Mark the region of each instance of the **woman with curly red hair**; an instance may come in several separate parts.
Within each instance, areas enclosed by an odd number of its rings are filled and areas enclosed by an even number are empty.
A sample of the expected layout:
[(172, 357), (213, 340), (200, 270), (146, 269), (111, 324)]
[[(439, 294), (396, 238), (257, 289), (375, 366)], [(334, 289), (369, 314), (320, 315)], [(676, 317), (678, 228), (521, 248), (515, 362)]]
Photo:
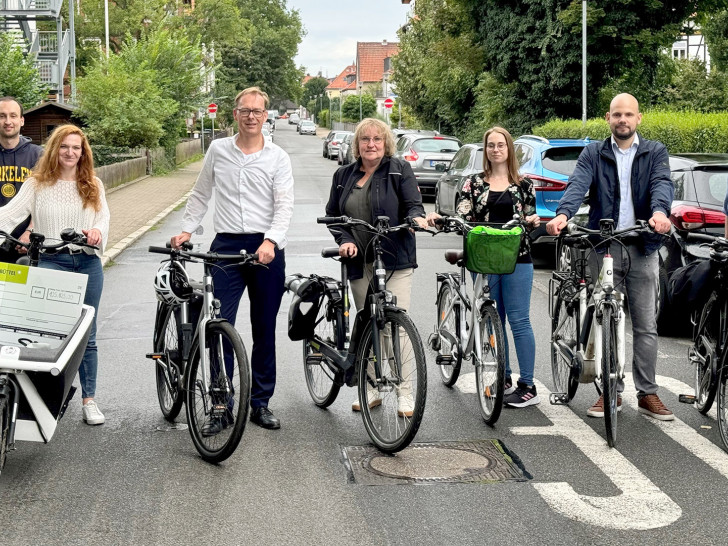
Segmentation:
[[(15, 198), (5, 206), (0, 208), (0, 230), (9, 232), (12, 228), (30, 215), (33, 221), (34, 230), (43, 234), (48, 238), (58, 237), (63, 229), (72, 228), (83, 233), (89, 244), (98, 246), (99, 250), (71, 245), (63, 248), (54, 253), (45, 252), (41, 255), (39, 267), (86, 274), (88, 278), (84, 303), (94, 307), (97, 316), (103, 284), (103, 271), (100, 259), (108, 233), (110, 217), (102, 182), (94, 175), (92, 150), (83, 131), (74, 125), (67, 124), (56, 128), (45, 145), (45, 149), (32, 172), (32, 176), (26, 180)], [(105, 419), (94, 400), (98, 363), (96, 340), (96, 320), (95, 316), (79, 373), (82, 390), (83, 416), (86, 423), (92, 425), (104, 424)]]

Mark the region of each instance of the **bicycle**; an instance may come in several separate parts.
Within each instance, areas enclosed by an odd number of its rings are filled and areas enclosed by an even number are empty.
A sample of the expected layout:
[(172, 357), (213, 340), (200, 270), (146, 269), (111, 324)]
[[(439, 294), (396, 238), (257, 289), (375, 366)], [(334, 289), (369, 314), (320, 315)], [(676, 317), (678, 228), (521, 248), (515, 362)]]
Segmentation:
[[(460, 268), (459, 274), (449, 272), (436, 274), (437, 290), (437, 317), (434, 331), (428, 339), (429, 347), (438, 353), (436, 363), (440, 370), (441, 379), (445, 386), (452, 387), (459, 377), (463, 360), (471, 360), (475, 369), (477, 394), (482, 417), (488, 425), (495, 425), (502, 411), (505, 386), (505, 335), (495, 301), (491, 298), (487, 274), (471, 272), (474, 276), (472, 296), (467, 291), (467, 272), (466, 249), (460, 250), (446, 250), (444, 258), (447, 262)], [(442, 233), (457, 233), (463, 236), (463, 244), (465, 248), (467, 235), (474, 227), (458, 217), (446, 217), (436, 223), (442, 227)], [(521, 225), (521, 236), (525, 231), (521, 222), (516, 218), (501, 227), (507, 229)]]
[[(303, 350), (305, 379), (310, 394), (317, 407), (326, 408), (334, 402), (342, 386), (357, 386), (364, 426), (373, 443), (383, 452), (396, 453), (409, 445), (419, 429), (425, 408), (427, 383), (425, 354), (420, 336), (410, 316), (396, 305), (396, 297), (386, 288), (387, 276), (384, 266), (381, 237), (403, 229), (419, 229), (409, 222), (391, 227), (387, 216), (379, 216), (373, 225), (361, 220), (343, 216), (318, 218), (317, 223), (335, 226), (352, 226), (369, 231), (373, 236), (371, 243), (374, 255), (374, 276), (367, 295), (367, 305), (357, 313), (353, 328), (349, 336), (349, 285), (346, 260), (340, 258), (338, 247), (324, 248), (321, 257), (337, 259), (341, 265), (341, 280), (315, 274), (308, 276), (297, 274), (286, 277), (285, 287), (295, 294), (289, 310), (289, 336), (293, 340), (303, 340)], [(414, 402), (412, 413), (398, 410), (399, 396), (411, 395)], [(370, 390), (378, 393), (378, 403), (369, 405)], [(303, 304), (312, 304), (306, 311)]]
[[(598, 230), (589, 229), (570, 223), (560, 234), (559, 244), (571, 247), (577, 251), (571, 268), (567, 271), (553, 271), (549, 284), (549, 314), (552, 322), (551, 345), (551, 362), (555, 391), (550, 396), (551, 404), (568, 404), (575, 395), (579, 384), (594, 382), (598, 392), (604, 397), (604, 414), (607, 444), (614, 448), (617, 438), (618, 382), (624, 378), (625, 356), (625, 324), (624, 295), (614, 283), (611, 242), (627, 235), (643, 232), (653, 232), (646, 221), (637, 221), (637, 225), (615, 231), (613, 219), (602, 219)], [(597, 235), (605, 249), (602, 265), (595, 287), (589, 284), (587, 252), (596, 249), (587, 238)]]
[[(180, 249), (150, 246), (149, 252), (168, 255), (169, 259), (162, 262), (155, 278), (155, 290), (158, 300), (153, 338), (154, 352), (147, 354), (155, 363), (155, 373), (158, 398), (163, 417), (171, 423), (178, 416), (184, 401), (189, 429), (193, 443), (203, 459), (217, 464), (232, 455), (242, 438), (247, 421), (250, 401), (251, 372), (244, 344), (239, 334), (227, 320), (220, 318), (220, 302), (214, 297), (212, 270), (221, 263), (244, 267), (254, 265), (258, 255), (245, 253), (227, 255), (215, 253), (193, 252), (191, 244), (187, 243)], [(187, 262), (203, 263), (204, 273), (201, 283), (190, 279), (184, 266)]]
[[(80, 367), (91, 329), (95, 312), (93, 307), (82, 304), (79, 319), (64, 332), (55, 327), (52, 331), (46, 331), (39, 326), (27, 327), (16, 323), (0, 324), (0, 330), (7, 334), (0, 346), (0, 473), (3, 469), (9, 451), (14, 451), (16, 440), (48, 443), (54, 434), (58, 424), (75, 392), (73, 382)], [(56, 251), (69, 245), (98, 249), (86, 243), (85, 236), (69, 228), (61, 232), (61, 242), (49, 244), (43, 234), (32, 232), (27, 244), (0, 230), (0, 236), (13, 244), (27, 248), (27, 256), (19, 258), (34, 268), (38, 265), (41, 253), (45, 251)], [(28, 267), (22, 263), (18, 265), (4, 264), (5, 272), (21, 278), (28, 276)], [(82, 289), (86, 284), (67, 287), (72, 299), (79, 298), (83, 300)], [(37, 286), (34, 293), (34, 298), (45, 298), (45, 289)], [(71, 273), (46, 270), (49, 275), (76, 275)], [(6, 337), (17, 336), (17, 341), (9, 342)]]
[(722, 237), (713, 237), (709, 235), (691, 234), (688, 238), (709, 242), (710, 250), (710, 257), (714, 270), (714, 275), (711, 282), (713, 288), (707, 301), (701, 309), (692, 313), (691, 320), (693, 324), (693, 343), (688, 352), (689, 361), (694, 368), (694, 404), (700, 413), (705, 414), (710, 410), (717, 397), (717, 413), (720, 433), (724, 446), (728, 450), (728, 370), (726, 366), (726, 357), (728, 351), (728, 240)]

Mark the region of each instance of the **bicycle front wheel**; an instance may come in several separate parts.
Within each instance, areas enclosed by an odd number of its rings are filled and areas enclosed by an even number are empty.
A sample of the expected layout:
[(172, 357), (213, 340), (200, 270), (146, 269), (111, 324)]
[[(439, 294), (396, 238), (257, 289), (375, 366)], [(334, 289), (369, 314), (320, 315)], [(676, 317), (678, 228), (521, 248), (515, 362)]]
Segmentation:
[(243, 343), (239, 335), (232, 325), (225, 321), (214, 321), (206, 325), (206, 340), (204, 350), (207, 357), (207, 366), (202, 366), (199, 341), (195, 343), (192, 350), (186, 377), (186, 412), (190, 432), (194, 445), (204, 460), (209, 462), (218, 463), (228, 458), (236, 449), (242, 437), (248, 416), (250, 399), (251, 377), (250, 367)]
[(551, 358), (552, 374), (556, 393), (566, 393), (569, 400), (573, 398), (578, 387), (578, 374), (572, 371), (573, 363), (571, 355), (564, 351), (568, 349), (573, 355), (576, 351), (578, 342), (577, 337), (577, 326), (579, 319), (579, 300), (562, 285), (559, 290), (554, 307), (552, 322), (551, 349)]
[(716, 354), (719, 344), (719, 336), (721, 320), (717, 298), (713, 295), (706, 304), (701, 314), (698, 331), (694, 343), (689, 352), (690, 359), (695, 368), (694, 372), (695, 405), (700, 413), (707, 414), (714, 402), (718, 384), (717, 379), (717, 369)]
[[(337, 398), (340, 388), (336, 375), (329, 366), (321, 351), (313, 346), (310, 339), (305, 339), (303, 343), (303, 356), (306, 385), (312, 399), (317, 406), (325, 408), (331, 405)], [(336, 309), (331, 320), (327, 320), (326, 315), (331, 299), (327, 296), (322, 303), (316, 321), (315, 338), (335, 347), (345, 338), (343, 318), (343, 309)]]
[(9, 435), (10, 414), (8, 400), (6, 397), (0, 397), (0, 472), (1, 472), (5, 464), (7, 453), (7, 444), (9, 440), (8, 433)]
[(449, 387), (453, 386), (456, 382), (460, 373), (462, 361), (462, 357), (456, 345), (441, 334), (445, 332), (457, 339), (460, 337), (460, 317), (457, 308), (453, 308), (453, 301), (455, 297), (453, 289), (449, 283), (445, 282), (440, 289), (437, 300), (437, 330), (436, 335), (439, 336), (438, 354), (442, 356), (452, 356), (453, 360), (448, 364), (444, 364), (438, 365), (440, 372), (442, 382)]
[(155, 361), (155, 372), (157, 392), (160, 408), (165, 419), (171, 422), (179, 415), (184, 401), (181, 391), (182, 382), (181, 377), (182, 365), (182, 347), (180, 347), (180, 339), (181, 331), (177, 319), (177, 315), (172, 307), (165, 305), (161, 311), (164, 315), (159, 322), (159, 331), (155, 332), (154, 338), (156, 341), (154, 349), (155, 353), (164, 354), (162, 361)]
[(359, 400), (368, 402), (361, 404), (361, 412), (365, 427), (373, 443), (381, 450), (388, 453), (394, 453), (407, 447), (414, 438), (420, 426), (425, 407), (427, 383), (425, 354), (421, 339), (413, 322), (405, 312), (386, 309), (384, 313), (384, 322), (380, 332), (381, 359), (380, 364), (381, 377), (377, 377), (373, 347), (373, 331), (370, 321), (366, 326), (361, 336), (357, 358), (359, 377), (358, 387)]
[(602, 354), (601, 358), (602, 390), (604, 409), (604, 415), (608, 447), (615, 447), (617, 436), (618, 393), (617, 391), (618, 381), (616, 320), (613, 315), (613, 309), (608, 305), (604, 305), (602, 313)]
[(482, 417), (488, 425), (494, 425), (500, 416), (503, 405), (505, 382), (505, 346), (503, 328), (500, 318), (494, 305), (486, 305), (482, 312), (481, 329), (481, 352), (480, 363), (476, 362), (475, 372), (476, 376), (476, 385)]
[(724, 445), (724, 449), (728, 450), (728, 368), (724, 366), (719, 375), (718, 385), (717, 392), (718, 390), (717, 412), (720, 435)]

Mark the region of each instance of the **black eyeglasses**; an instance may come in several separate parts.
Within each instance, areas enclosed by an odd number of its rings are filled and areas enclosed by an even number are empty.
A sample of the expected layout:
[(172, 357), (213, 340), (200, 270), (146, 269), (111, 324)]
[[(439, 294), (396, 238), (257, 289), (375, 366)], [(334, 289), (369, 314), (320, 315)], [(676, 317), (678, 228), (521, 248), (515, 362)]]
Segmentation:
[(252, 113), (255, 117), (259, 119), (266, 115), (267, 111), (263, 109), (236, 108), (236, 110), (240, 115), (244, 117), (248, 117)]

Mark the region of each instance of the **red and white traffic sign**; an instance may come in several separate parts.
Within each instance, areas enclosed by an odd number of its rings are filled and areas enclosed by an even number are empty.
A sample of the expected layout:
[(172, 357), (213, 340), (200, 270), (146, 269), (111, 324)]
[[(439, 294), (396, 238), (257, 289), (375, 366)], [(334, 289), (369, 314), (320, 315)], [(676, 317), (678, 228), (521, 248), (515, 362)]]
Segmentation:
[(384, 100), (384, 106), (388, 109), (392, 108), (394, 104), (394, 100), (392, 98), (388, 98)]
[(208, 113), (212, 114), (216, 113), (217, 109), (217, 105), (214, 103), (212, 103), (208, 105)]

